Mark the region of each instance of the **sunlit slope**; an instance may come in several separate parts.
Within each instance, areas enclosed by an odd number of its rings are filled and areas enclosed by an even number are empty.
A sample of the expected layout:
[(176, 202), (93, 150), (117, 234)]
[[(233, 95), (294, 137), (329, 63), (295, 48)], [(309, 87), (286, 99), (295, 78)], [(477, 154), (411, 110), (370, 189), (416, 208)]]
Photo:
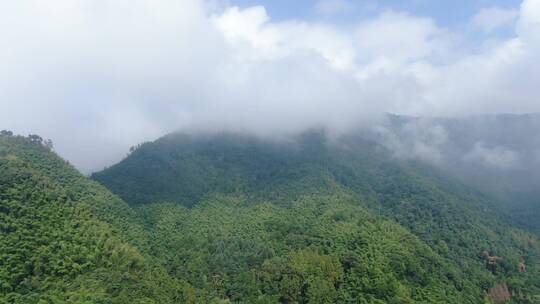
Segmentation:
[[(216, 196), (241, 197), (243, 208), (254, 208), (263, 203), (288, 210), (295, 207), (297, 201), (309, 197), (325, 197), (345, 193), (350, 196), (349, 205), (366, 208), (372, 213), (399, 223), (427, 245), (449, 265), (461, 282), (456, 288), (475, 299), (468, 302), (476, 303), (489, 288), (499, 282), (508, 282), (516, 295), (524, 294), (523, 298), (531, 298), (538, 293), (538, 244), (535, 238), (511, 226), (507, 220), (486, 197), (477, 191), (452, 179), (435, 169), (418, 163), (396, 161), (383, 148), (354, 136), (331, 141), (322, 132), (305, 133), (292, 141), (265, 141), (250, 137), (227, 134), (190, 136), (181, 134), (173, 134), (141, 146), (118, 164), (92, 176), (134, 206), (144, 205), (141, 210), (158, 208), (155, 203), (168, 202), (187, 207), (203, 208), (202, 202), (212, 203)], [(488, 268), (480, 255), (484, 251), (504, 259), (493, 268)], [(527, 272), (519, 273), (518, 267), (522, 259), (527, 266)]]
[[(144, 242), (144, 234), (127, 220), (123, 221), (122, 211), (129, 215), (129, 207), (102, 187), (84, 177), (38, 142), (21, 137), (0, 136), (0, 303), (175, 303), (188, 300), (192, 291), (187, 284), (172, 278), (161, 268), (152, 264), (128, 239), (138, 237)], [(122, 233), (128, 226), (132, 233)], [(108, 212), (110, 216), (101, 216)]]

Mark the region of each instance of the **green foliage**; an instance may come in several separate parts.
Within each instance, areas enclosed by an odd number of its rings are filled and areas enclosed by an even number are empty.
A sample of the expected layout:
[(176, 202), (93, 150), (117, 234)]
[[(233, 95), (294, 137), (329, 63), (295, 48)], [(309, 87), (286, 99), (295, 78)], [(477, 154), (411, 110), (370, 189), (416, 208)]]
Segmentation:
[[(416, 164), (395, 162), (377, 146), (354, 138), (329, 144), (317, 133), (305, 134), (295, 143), (268, 143), (251, 138), (228, 135), (213, 137), (171, 135), (156, 142), (137, 146), (124, 161), (93, 176), (128, 201), (130, 206), (99, 184), (81, 175), (36, 137), (26, 138), (2, 132), (0, 140), (0, 303), (407, 303), (480, 303), (488, 301), (487, 290), (499, 282), (506, 282), (513, 293), (515, 303), (535, 303), (540, 290), (537, 240), (526, 232), (513, 228), (484, 196), (446, 177), (433, 169)], [(488, 268), (480, 253), (485, 250), (504, 259)], [(527, 268), (524, 274), (516, 270), (523, 258)]]
[[(34, 139), (15, 137), (7, 134), (0, 137), (0, 303), (175, 303), (182, 299), (187, 300), (193, 292), (187, 284), (172, 278), (161, 268), (152, 265), (136, 248), (122, 240), (117, 230), (108, 224), (98, 219), (92, 209), (100, 205), (98, 194), (90, 196), (85, 191), (97, 190), (84, 187), (85, 179), (49, 152), (47, 147)], [(85, 181), (90, 185), (94, 183)]]
[[(532, 278), (539, 276), (539, 249), (537, 239), (511, 226), (512, 222), (484, 195), (448, 177), (434, 168), (416, 163), (397, 161), (386, 151), (375, 144), (353, 136), (329, 143), (324, 134), (314, 132), (302, 135), (294, 142), (267, 142), (253, 138), (225, 134), (210, 136), (194, 136), (172, 134), (152, 143), (143, 144), (122, 162), (92, 176), (133, 205), (161, 202), (172, 202), (188, 207), (211, 203), (217, 196), (224, 195), (242, 198), (242, 205), (250, 206), (262, 203), (283, 207), (289, 213), (294, 202), (308, 196), (349, 195), (351, 205), (361, 206), (408, 229), (442, 259), (449, 270), (448, 277), (456, 283), (455, 288), (464, 295), (464, 302), (475, 303), (481, 302), (487, 289), (499, 281), (508, 281), (512, 290), (528, 289), (529, 296), (539, 293), (539, 287), (530, 284)], [(309, 223), (297, 224), (296, 217), (270, 224), (273, 230), (294, 237), (293, 231), (304, 231)], [(504, 259), (493, 269), (488, 269), (479, 254), (485, 250)], [(529, 267), (525, 273), (517, 273), (517, 263), (523, 257)], [(336, 211), (335, 220), (347, 219), (350, 212)], [(381, 277), (388, 278), (396, 271), (392, 269)], [(241, 239), (257, 239), (258, 234)], [(166, 259), (165, 265), (177, 263)], [(287, 250), (300, 250), (301, 246)], [(234, 216), (231, 221), (238, 225)], [(279, 242), (288, 242), (287, 237)], [(236, 213), (246, 212), (239, 209)], [(180, 225), (180, 233), (184, 233)]]
[(452, 269), (427, 246), (407, 231), (394, 223), (372, 215), (361, 207), (355, 205), (351, 196), (342, 192), (331, 195), (317, 195), (305, 196), (295, 201), (287, 208), (268, 203), (250, 205), (242, 197), (220, 196), (209, 198), (191, 209), (172, 203), (152, 204), (137, 208), (142, 220), (155, 237), (149, 245), (154, 256), (164, 264), (172, 275), (184, 278), (197, 288), (209, 291), (210, 298), (226, 299), (248, 303), (334, 303), (338, 302), (359, 303), (384, 303), (389, 301), (420, 302), (428, 299), (442, 303), (466, 303), (468, 298), (459, 293), (456, 287), (463, 284), (462, 279), (451, 280)]

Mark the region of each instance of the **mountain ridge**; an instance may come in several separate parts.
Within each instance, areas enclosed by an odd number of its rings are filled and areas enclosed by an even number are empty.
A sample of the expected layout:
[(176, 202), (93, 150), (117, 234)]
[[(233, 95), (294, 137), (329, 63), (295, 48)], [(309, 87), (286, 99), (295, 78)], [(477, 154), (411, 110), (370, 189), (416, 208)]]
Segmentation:
[[(530, 303), (538, 293), (538, 242), (533, 236), (511, 226), (497, 209), (486, 210), (492, 203), (457, 182), (450, 182), (447, 176), (422, 163), (396, 161), (383, 147), (359, 138), (349, 138), (344, 142), (331, 142), (321, 132), (310, 132), (294, 143), (272, 143), (234, 135), (186, 138), (179, 134), (138, 147), (124, 162), (143, 169), (144, 175), (121, 174), (115, 179), (131, 187), (133, 194), (147, 191), (145, 182), (126, 180), (135, 177), (156, 175), (168, 186), (198, 186), (187, 199), (167, 200), (154, 199), (129, 205), (100, 185), (84, 177), (35, 138), (0, 135), (0, 142), (0, 180), (9, 181), (0, 185), (0, 216), (12, 222), (36, 221), (27, 231), (46, 244), (56, 244), (56, 238), (48, 235), (77, 235), (64, 241), (65, 248), (80, 248), (58, 256), (29, 241), (26, 251), (11, 252), (9, 248), (18, 248), (9, 240), (20, 238), (24, 230), (7, 230), (0, 242), (0, 255), (30, 261), (45, 259), (57, 265), (71, 265), (87, 247), (103, 248), (103, 266), (67, 267), (73, 274), (36, 274), (35, 265), (20, 272), (27, 280), (10, 280), (6, 273), (1, 274), (2, 289), (0, 300), (18, 303), (36, 303), (41, 300), (133, 302), (164, 303), (182, 302), (289, 303), (477, 303), (490, 301), (490, 289), (505, 281), (516, 303)], [(51, 214), (68, 222), (95, 223), (105, 231), (108, 247), (79, 245), (80, 240), (93, 244), (94, 237), (86, 235), (83, 226), (50, 224), (44, 214)], [(25, 196), (39, 194), (42, 199), (32, 203), (33, 217), (11, 212), (12, 208), (26, 208)], [(35, 183), (15, 178), (18, 173), (52, 185), (54, 190), (35, 189)], [(483, 256), (483, 251), (503, 259), (490, 266)], [(168, 169), (175, 178), (194, 178), (194, 182), (170, 183)], [(66, 212), (72, 205), (85, 211)], [(25, 189), (20, 196), (14, 196), (14, 189)], [(76, 286), (93, 286), (96, 292)], [(180, 172), (179, 168), (189, 168), (188, 173)], [(59, 201), (54, 197), (66, 197), (67, 201)], [(526, 272), (519, 271), (522, 264), (526, 266)], [(56, 283), (39, 285), (51, 280)]]
[[(196, 166), (196, 172), (205, 172), (209, 178), (193, 179), (194, 187), (203, 191), (191, 201), (187, 202), (173, 194), (168, 197), (157, 196), (149, 199), (153, 204), (157, 202), (178, 202), (191, 209), (209, 193), (238, 194), (245, 196), (248, 204), (255, 204), (259, 201), (269, 201), (286, 208), (288, 202), (310, 193), (333, 192), (331, 185), (338, 185), (338, 190), (354, 194), (356, 203), (394, 221), (405, 227), (441, 254), (456, 267), (461, 267), (468, 276), (480, 278), (483, 266), (477, 256), (484, 250), (505, 256), (511, 264), (505, 265), (511, 273), (523, 255), (534, 261), (538, 251), (533, 247), (523, 246), (523, 239), (527, 239), (526, 234), (510, 229), (510, 222), (487, 197), (440, 172), (422, 163), (397, 160), (382, 145), (356, 137), (348, 137), (341, 141), (329, 142), (321, 132), (310, 132), (297, 139), (294, 149), (286, 144), (266, 143), (257, 139), (240, 140), (241, 144), (228, 139), (231, 135), (218, 135), (202, 138), (181, 134), (172, 134), (153, 143), (144, 144), (121, 163), (93, 176), (97, 180), (107, 185), (107, 181), (129, 179), (124, 185), (149, 184), (148, 179), (158, 182), (165, 180), (180, 192), (184, 192), (185, 182), (175, 169)], [(214, 181), (204, 183), (216, 177), (230, 180), (236, 188), (212, 188)], [(141, 187), (136, 186), (116, 193), (130, 193), (136, 196)], [(272, 163), (271, 169), (267, 170), (266, 162)], [(156, 171), (147, 170), (151, 167), (160, 168)], [(143, 165), (144, 170), (139, 166), (143, 162), (150, 162)], [(168, 166), (159, 167), (162, 162)], [(264, 161), (259, 161), (263, 154)], [(159, 172), (159, 177), (152, 176)]]

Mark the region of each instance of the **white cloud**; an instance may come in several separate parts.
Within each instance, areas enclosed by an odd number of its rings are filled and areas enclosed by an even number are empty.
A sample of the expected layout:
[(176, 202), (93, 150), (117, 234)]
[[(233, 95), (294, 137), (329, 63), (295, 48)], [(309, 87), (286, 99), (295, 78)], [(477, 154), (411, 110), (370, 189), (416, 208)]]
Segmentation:
[(384, 123), (376, 125), (373, 129), (376, 135), (375, 139), (392, 152), (395, 157), (403, 159), (414, 159), (424, 161), (433, 164), (441, 164), (444, 160), (442, 148), (448, 141), (448, 134), (445, 128), (435, 123), (429, 119), (418, 119), (407, 123), (399, 129), (395, 130), (384, 125)]
[[(85, 171), (96, 169), (123, 156), (129, 146), (176, 129), (197, 128), (245, 130), (259, 134), (278, 134), (296, 132), (312, 127), (327, 127), (338, 133), (356, 127), (365, 117), (384, 112), (421, 115), (454, 115), (493, 112), (526, 112), (540, 111), (537, 85), (540, 81), (540, 9), (538, 0), (524, 0), (516, 26), (516, 36), (492, 47), (471, 53), (454, 39), (457, 34), (438, 26), (431, 18), (419, 17), (403, 12), (388, 11), (349, 27), (306, 21), (273, 21), (262, 5), (244, 9), (227, 6), (226, 1), (174, 0), (107, 1), (103, 0), (21, 0), (0, 2), (0, 121), (3, 127), (21, 133), (38, 133), (55, 140), (58, 151)], [(420, 142), (415, 153), (434, 154)]]
[(237, 7), (232, 7), (226, 10), (222, 15), (214, 17), (214, 23), (228, 41), (233, 44), (238, 44), (240, 50), (248, 46), (255, 50), (254, 55), (262, 54), (266, 54), (270, 56), (276, 56), (280, 54), (278, 43), (280, 38), (279, 34), (275, 28), (267, 26), (270, 19), (264, 7), (260, 6), (256, 6), (242, 10)]
[(313, 53), (322, 57), (333, 67), (340, 69), (351, 68), (354, 63), (355, 55), (355, 50), (349, 35), (331, 27), (297, 21), (293, 22), (271, 23), (264, 7), (259, 6), (241, 10), (236, 7), (229, 8), (221, 15), (213, 17), (214, 23), (229, 41), (236, 46), (239, 53), (244, 52), (244, 58), (270, 60), (277, 60), (300, 53), (309, 56), (305, 53)]
[(492, 168), (505, 169), (509, 169), (517, 167), (519, 164), (519, 154), (516, 152), (504, 147), (499, 146), (489, 147), (484, 142), (479, 142), (474, 145), (473, 149), (464, 156), (464, 161), (477, 162), (484, 166)]
[(515, 9), (509, 9), (497, 7), (492, 7), (490, 8), (483, 8), (473, 17), (472, 21), (473, 25), (479, 28), (485, 32), (489, 33), (493, 31), (502, 27), (509, 27), (513, 25), (519, 16), (519, 11)]
[(520, 17), (517, 23), (517, 30), (519, 35), (524, 41), (530, 45), (533, 45), (536, 49), (540, 48), (540, 1), (536, 0), (525, 0), (522, 4), (520, 13)]
[(406, 13), (387, 11), (380, 14), (377, 18), (361, 23), (357, 28), (354, 38), (356, 42), (358, 51), (363, 62), (371, 62), (380, 58), (385, 58), (398, 61), (401, 63), (406, 63), (427, 58), (431, 55), (439, 48), (446, 38), (444, 30), (438, 28), (432, 19), (412, 16)]

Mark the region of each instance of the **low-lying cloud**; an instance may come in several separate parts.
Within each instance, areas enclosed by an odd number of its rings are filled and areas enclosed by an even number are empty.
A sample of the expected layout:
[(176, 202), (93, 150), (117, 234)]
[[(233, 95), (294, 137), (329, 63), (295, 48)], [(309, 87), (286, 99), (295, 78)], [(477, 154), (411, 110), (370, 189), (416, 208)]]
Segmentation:
[[(515, 27), (515, 35), (505, 41), (487, 36), (485, 41), (468, 41), (458, 33), (439, 27), (433, 19), (398, 11), (385, 11), (370, 19), (346, 26), (295, 20), (274, 22), (262, 5), (244, 9), (228, 6), (225, 1), (175, 0), (108, 1), (104, 0), (21, 0), (0, 2), (0, 69), (0, 128), (11, 129), (18, 133), (37, 133), (54, 140), (58, 151), (84, 171), (96, 170), (122, 156), (130, 145), (157, 137), (177, 129), (197, 129), (242, 131), (265, 135), (293, 133), (314, 127), (324, 127), (338, 133), (360, 126), (365, 119), (386, 112), (419, 115), (466, 115), (479, 113), (524, 112), (540, 111), (537, 86), (540, 79), (540, 0), (524, 0), (513, 26), (507, 17), (504, 24)], [(420, 140), (413, 152), (437, 157), (436, 149)]]
[(447, 131), (444, 127), (428, 119), (420, 119), (416, 120), (412, 120), (400, 127), (394, 128), (383, 123), (377, 124), (370, 130), (374, 135), (373, 139), (381, 144), (393, 153), (394, 157), (401, 159), (409, 159), (420, 160), (434, 165), (438, 165), (447, 160), (443, 152), (444, 146), (449, 143)]
[(473, 149), (464, 156), (464, 160), (482, 164), (487, 167), (493, 168), (504, 169), (509, 169), (517, 167), (519, 164), (519, 155), (516, 151), (500, 146), (490, 147), (483, 142), (478, 142), (474, 145)]

